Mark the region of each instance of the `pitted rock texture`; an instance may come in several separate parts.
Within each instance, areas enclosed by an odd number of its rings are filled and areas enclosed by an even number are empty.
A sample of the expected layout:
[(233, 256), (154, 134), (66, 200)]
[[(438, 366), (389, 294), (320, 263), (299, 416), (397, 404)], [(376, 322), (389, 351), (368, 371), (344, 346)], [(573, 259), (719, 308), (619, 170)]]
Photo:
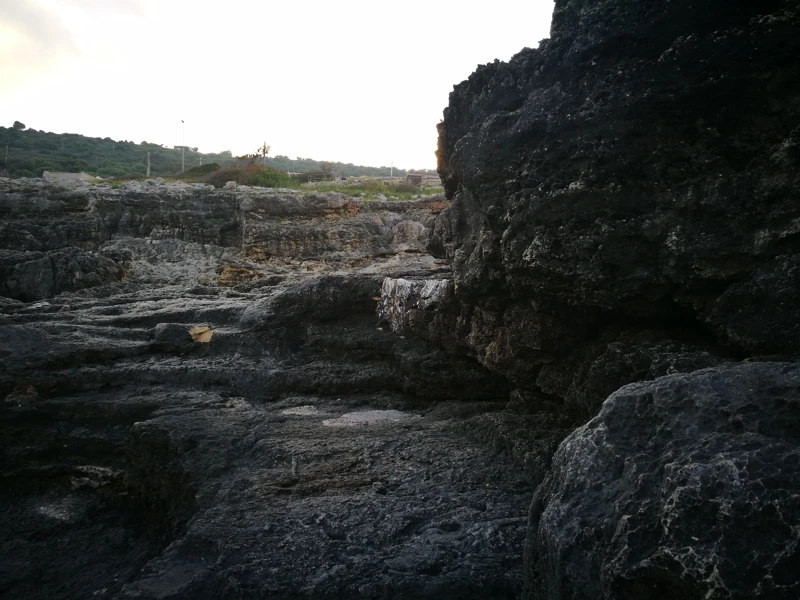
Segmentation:
[[(520, 417), (506, 410), (506, 383), (473, 361), (380, 327), (374, 312), (384, 275), (359, 273), (320, 276), (297, 271), (275, 282), (243, 291), (221, 287), (117, 283), (61, 294), (44, 302), (27, 303), (10, 300), (0, 303), (0, 553), (0, 589), (10, 598), (50, 599), (95, 598), (184, 599), (207, 598), (427, 598), (518, 597), (523, 585), (522, 555), (529, 507), (535, 483), (525, 463), (534, 464), (539, 442), (508, 427)], [(352, 427), (328, 427), (325, 423), (354, 423)]]
[[(452, 203), (436, 220), (428, 248), (453, 264), (456, 301), (474, 308), (461, 312), (466, 331), (494, 330), (472, 354), (522, 386), (544, 390), (567, 401), (584, 394), (565, 368), (559, 382), (541, 370), (593, 360), (591, 354), (608, 354), (602, 347), (640, 335), (664, 339), (686, 357), (693, 347), (699, 352), (696, 361), (681, 361), (689, 370), (706, 366), (709, 353), (721, 360), (760, 355), (796, 356), (800, 349), (800, 265), (798, 258), (800, 103), (800, 68), (794, 57), (800, 50), (800, 16), (796, 2), (658, 2), (558, 0), (555, 10), (552, 39), (519, 53), (511, 61), (483, 66), (453, 91), (440, 128), (439, 150), (440, 172)], [(608, 366), (614, 385), (639, 380), (641, 369)], [(605, 395), (597, 395), (579, 408), (589, 417)]]
[[(532, 509), (527, 598), (788, 598), (798, 596), (797, 525), (796, 411), (776, 402), (782, 393), (796, 403), (796, 370), (769, 362), (796, 361), (800, 354), (800, 170), (800, 62), (800, 7), (792, 0), (771, 0), (764, 3), (673, 0), (556, 0), (551, 38), (503, 63), (486, 64), (454, 89), (439, 130), (439, 169), (450, 204), (435, 220), (427, 249), (453, 266), (451, 293), (428, 311), (424, 278), (395, 278), (385, 283), (379, 316), (400, 333), (432, 341), (453, 355), (469, 355), (510, 382), (509, 410), (543, 417), (536, 437), (558, 441), (566, 420), (576, 426), (595, 416), (607, 397), (626, 384), (654, 379), (653, 390), (682, 383), (662, 400), (669, 410), (632, 406), (612, 394), (593, 430), (583, 429), (563, 445)], [(531, 448), (546, 463), (548, 445)], [(604, 435), (614, 438), (604, 447), (591, 445)], [(724, 410), (740, 411), (740, 428)]]
[(664, 377), (651, 382), (627, 385), (609, 397), (598, 416), (569, 436), (556, 453), (551, 471), (537, 492), (531, 510), (528, 587), (532, 599), (658, 598), (665, 600), (756, 598), (789, 600), (800, 596), (800, 528), (800, 366), (795, 363), (750, 363)]
[(385, 278), (381, 287), (381, 296), (376, 315), (382, 320), (388, 323), (394, 332), (414, 332), (425, 311), (432, 313), (445, 306), (450, 302), (453, 292), (452, 281), (444, 279), (410, 280), (404, 279)]
[(420, 252), (441, 199), (404, 203), (366, 202), (335, 194), (297, 194), (284, 190), (213, 190), (203, 186), (144, 184), (63, 187), (45, 181), (0, 181), (0, 420), (0, 530), (0, 590), (9, 597), (166, 599), (284, 597), (343, 598), (454, 598), (518, 596), (523, 586), (522, 552), (534, 482), (525, 464), (539, 465), (536, 440), (516, 438), (506, 424), (516, 417), (506, 410), (507, 383), (470, 359), (381, 327), (374, 315), (385, 273), (406, 277), (440, 276), (447, 267)]
[(26, 301), (39, 300), (63, 293), (121, 281), (155, 284), (215, 284), (232, 286), (254, 283), (288, 271), (334, 272), (339, 269), (380, 268), (381, 257), (388, 272), (399, 267), (390, 259), (413, 253), (420, 269), (436, 268), (432, 259), (422, 254), (434, 216), (444, 205), (441, 195), (408, 202), (384, 202), (355, 199), (336, 193), (309, 193), (240, 186), (235, 189), (214, 190), (213, 186), (130, 182), (113, 189), (107, 185), (67, 185), (41, 180), (0, 180), (0, 295)]

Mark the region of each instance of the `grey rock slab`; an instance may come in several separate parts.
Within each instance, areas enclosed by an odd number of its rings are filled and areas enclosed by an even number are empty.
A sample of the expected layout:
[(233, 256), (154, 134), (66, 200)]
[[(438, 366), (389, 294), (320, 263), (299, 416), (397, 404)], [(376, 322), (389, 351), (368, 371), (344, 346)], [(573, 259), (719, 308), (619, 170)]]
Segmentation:
[(367, 410), (365, 411), (350, 412), (332, 419), (327, 419), (322, 422), (322, 426), (333, 427), (351, 427), (366, 426), (387, 423), (395, 423), (409, 420), (418, 416), (397, 410)]
[[(384, 274), (311, 275), (290, 270), (272, 285), (239, 290), (211, 286), (124, 282), (67, 292), (38, 303), (0, 303), (0, 446), (5, 467), (0, 492), (0, 587), (17, 598), (165, 598), (289, 596), (368, 597), (392, 592), (396, 597), (465, 598), (477, 591), (488, 597), (519, 594), (521, 588), (525, 518), (534, 487), (514, 453), (499, 454), (481, 414), (503, 410), (494, 380), (475, 361), (451, 359), (429, 344), (376, 330), (375, 306)], [(326, 427), (321, 422), (342, 417), (361, 426)]]

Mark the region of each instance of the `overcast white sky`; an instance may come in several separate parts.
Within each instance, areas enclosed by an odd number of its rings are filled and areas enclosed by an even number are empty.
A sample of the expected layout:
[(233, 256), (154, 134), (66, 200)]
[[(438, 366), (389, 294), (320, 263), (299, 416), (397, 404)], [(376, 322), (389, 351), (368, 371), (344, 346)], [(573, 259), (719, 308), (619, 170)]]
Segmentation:
[(206, 152), (231, 150), (235, 155), (253, 151), (265, 141), (273, 147), (271, 153), (378, 166), (393, 164), (406, 168), (435, 168), (436, 128), (453, 85), (467, 78), (478, 64), (507, 59), (524, 47), (535, 47), (548, 33), (554, 3), (549, 0), (409, 0), (393, 3), (377, 0), (0, 0), (0, 125), (9, 126), (17, 119), (38, 130), (159, 143), (169, 146), (181, 144), (181, 119), (185, 120), (185, 143)]

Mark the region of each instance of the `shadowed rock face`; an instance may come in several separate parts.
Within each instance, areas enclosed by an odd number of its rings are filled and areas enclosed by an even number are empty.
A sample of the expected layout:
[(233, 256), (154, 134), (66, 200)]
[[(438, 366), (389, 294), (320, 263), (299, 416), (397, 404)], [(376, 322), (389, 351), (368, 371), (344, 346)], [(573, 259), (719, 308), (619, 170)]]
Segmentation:
[[(800, 221), (798, 163), (800, 72), (794, 57), (798, 51), (798, 10), (795, 2), (742, 3), (638, 2), (557, 2), (552, 38), (535, 50), (524, 50), (509, 62), (484, 65), (454, 90), (440, 128), (439, 167), (452, 203), (436, 221), (428, 249), (452, 262), (457, 296), (502, 324), (490, 341), (505, 349), (496, 366), (511, 379), (568, 400), (580, 394), (569, 372), (616, 341), (645, 332), (727, 358), (761, 354), (794, 354), (800, 351), (798, 233)], [(591, 415), (604, 396), (580, 400), (576, 407)], [(614, 385), (638, 379), (640, 370), (620, 369)]]
[(706, 34), (719, 30), (746, 26), (752, 17), (772, 13), (780, 9), (785, 3), (781, 0), (770, 0), (757, 4), (740, 0), (707, 0), (701, 3), (690, 0), (676, 0), (642, 3), (635, 0), (565, 0), (556, 3), (551, 29), (551, 36), (554, 40), (565, 39), (570, 44), (569, 53), (580, 59), (583, 53), (601, 51), (609, 45), (624, 43), (631, 47), (631, 51), (650, 55), (654, 57), (667, 48), (680, 36)]
[[(454, 354), (470, 355), (515, 386), (510, 404), (518, 410), (571, 416), (576, 424), (602, 413), (564, 442), (534, 504), (528, 543), (529, 598), (792, 598), (798, 594), (796, 535), (800, 478), (795, 465), (797, 370), (767, 362), (796, 359), (800, 351), (800, 175), (800, 65), (800, 11), (796, 2), (778, 0), (759, 3), (706, 1), (556, 0), (551, 38), (503, 63), (486, 64), (454, 89), (439, 130), (439, 168), (451, 205), (437, 217), (427, 247), (432, 254), (447, 259), (454, 271), (431, 292), (431, 283), (396, 279), (385, 285), (379, 315), (396, 330), (435, 342)], [(653, 380), (610, 396), (621, 385)], [(732, 366), (746, 357), (764, 364)]]
[[(523, 443), (516, 457), (498, 455), (493, 446), (508, 439), (504, 424), (519, 417), (504, 412), (506, 385), (472, 361), (447, 356), (442, 350), (377, 329), (373, 313), (383, 276), (363, 274), (318, 276), (299, 273), (275, 285), (240, 292), (228, 288), (117, 284), (64, 294), (41, 303), (7, 303), (0, 308), (0, 448), (3, 459), (0, 492), (0, 587), (16, 598), (219, 598), (287, 597), (370, 598), (386, 593), (402, 598), (469, 598), (476, 590), (489, 597), (517, 596), (522, 586), (522, 551), (532, 484), (523, 467)], [(409, 415), (405, 421), (374, 419), (374, 414)], [(326, 427), (345, 418), (352, 427)]]

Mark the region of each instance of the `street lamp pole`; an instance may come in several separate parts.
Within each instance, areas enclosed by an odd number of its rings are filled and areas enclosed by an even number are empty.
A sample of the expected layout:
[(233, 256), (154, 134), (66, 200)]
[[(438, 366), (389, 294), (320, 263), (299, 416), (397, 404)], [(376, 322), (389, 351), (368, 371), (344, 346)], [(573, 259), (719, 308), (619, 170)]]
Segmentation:
[(182, 167), (181, 172), (182, 174), (185, 170), (185, 124), (184, 120), (181, 120), (182, 126)]

